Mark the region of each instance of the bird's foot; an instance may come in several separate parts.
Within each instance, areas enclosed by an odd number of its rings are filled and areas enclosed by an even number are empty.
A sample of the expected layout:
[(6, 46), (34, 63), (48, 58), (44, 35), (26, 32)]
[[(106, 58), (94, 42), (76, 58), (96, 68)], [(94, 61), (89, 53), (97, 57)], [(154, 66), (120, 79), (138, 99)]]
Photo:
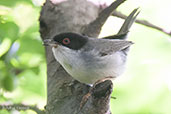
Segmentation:
[(111, 80), (115, 78), (111, 76), (107, 76), (109, 77), (106, 77), (102, 79), (98, 80), (94, 83), (92, 88), (95, 88), (95, 86), (107, 80)]
[(80, 105), (80, 109), (82, 109), (82, 108), (88, 100), (91, 95), (91, 94), (90, 90), (86, 95), (84, 95), (81, 101)]
[(107, 80), (111, 80), (114, 78), (110, 76), (105, 78), (104, 78), (100, 80), (96, 81), (90, 89), (88, 93), (84, 95), (81, 101), (80, 105), (80, 109), (82, 109), (82, 108), (86, 103), (94, 90), (98, 87), (96, 86), (101, 84), (99, 83), (102, 83), (106, 81)]

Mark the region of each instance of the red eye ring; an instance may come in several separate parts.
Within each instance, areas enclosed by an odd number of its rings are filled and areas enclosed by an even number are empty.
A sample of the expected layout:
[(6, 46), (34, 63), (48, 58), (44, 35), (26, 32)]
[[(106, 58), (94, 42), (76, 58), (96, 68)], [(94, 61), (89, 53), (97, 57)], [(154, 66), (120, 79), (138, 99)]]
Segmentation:
[(64, 38), (62, 42), (62, 43), (66, 45), (70, 43), (70, 39), (68, 38)]

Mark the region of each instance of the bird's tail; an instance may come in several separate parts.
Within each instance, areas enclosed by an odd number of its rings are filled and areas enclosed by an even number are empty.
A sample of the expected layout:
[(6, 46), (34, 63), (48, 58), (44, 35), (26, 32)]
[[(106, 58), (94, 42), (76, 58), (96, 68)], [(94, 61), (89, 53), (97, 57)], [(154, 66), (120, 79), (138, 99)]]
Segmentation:
[(127, 37), (127, 33), (128, 33), (130, 28), (134, 22), (136, 18), (140, 12), (140, 11), (137, 10), (140, 8), (137, 8), (133, 10), (130, 14), (125, 20), (122, 26), (117, 34), (115, 35), (105, 37), (102, 39), (116, 39), (125, 40)]
[(127, 34), (128, 33), (130, 28), (134, 22), (136, 18), (140, 12), (140, 11), (137, 10), (140, 8), (137, 8), (133, 10), (130, 14), (125, 20), (122, 26), (117, 34), (118, 35)]

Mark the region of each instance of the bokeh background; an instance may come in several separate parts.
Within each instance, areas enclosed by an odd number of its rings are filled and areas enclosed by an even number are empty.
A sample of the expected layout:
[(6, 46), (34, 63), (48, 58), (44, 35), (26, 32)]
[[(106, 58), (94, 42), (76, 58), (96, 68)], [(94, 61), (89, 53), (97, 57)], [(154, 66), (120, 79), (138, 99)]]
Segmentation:
[[(42, 109), (46, 103), (46, 66), (44, 50), (40, 36), (38, 19), (40, 14), (41, 6), (44, 0), (0, 0), (0, 104), (6, 104), (21, 103), (29, 105), (36, 105)], [(114, 91), (111, 95), (117, 99), (111, 99), (111, 109), (114, 114), (171, 114), (171, 36), (165, 34), (157, 30), (138, 24), (134, 24), (129, 33), (129, 39), (135, 43), (131, 48), (128, 58), (127, 69), (123, 75), (114, 81)], [(144, 19), (163, 28), (167, 31), (171, 30), (171, 17), (170, 13), (171, 9), (170, 5), (171, 1), (169, 0), (128, 0), (117, 9), (127, 15), (135, 8), (140, 7), (141, 12), (137, 19)], [(101, 37), (117, 33), (124, 20), (111, 16), (104, 25), (100, 35)], [(0, 114), (34, 114), (36, 113), (30, 110), (19, 112), (13, 109), (10, 113), (6, 110), (0, 110)], [(114, 0), (107, 0), (105, 2), (110, 2)]]

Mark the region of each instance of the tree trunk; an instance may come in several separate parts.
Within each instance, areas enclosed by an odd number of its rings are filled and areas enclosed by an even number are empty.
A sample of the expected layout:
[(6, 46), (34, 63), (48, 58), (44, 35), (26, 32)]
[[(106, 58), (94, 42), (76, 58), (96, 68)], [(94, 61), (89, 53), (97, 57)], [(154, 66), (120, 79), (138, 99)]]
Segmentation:
[[(46, 47), (47, 69), (47, 104), (45, 109), (47, 114), (111, 114), (109, 107), (110, 97), (112, 90), (112, 82), (109, 80), (99, 84), (93, 89), (91, 94), (87, 101), (80, 109), (80, 104), (84, 95), (85, 95), (90, 91), (90, 87), (75, 80), (70, 76), (66, 72), (62, 67), (55, 59), (53, 55), (50, 47)], [(102, 25), (98, 28), (99, 30), (93, 30), (89, 25), (97, 18), (99, 14), (100, 8), (96, 6), (92, 3), (85, 0), (71, 0), (65, 1), (55, 4), (48, 0), (46, 2), (42, 8), (40, 19), (40, 31), (42, 40), (49, 38), (51, 38), (55, 35), (64, 32), (71, 32), (84, 33), (85, 30), (86, 35), (90, 35), (96, 37), (98, 36), (100, 30)], [(107, 15), (103, 21), (108, 17)], [(91, 28), (91, 31), (88, 30)], [(107, 14), (110, 15), (110, 13)]]

